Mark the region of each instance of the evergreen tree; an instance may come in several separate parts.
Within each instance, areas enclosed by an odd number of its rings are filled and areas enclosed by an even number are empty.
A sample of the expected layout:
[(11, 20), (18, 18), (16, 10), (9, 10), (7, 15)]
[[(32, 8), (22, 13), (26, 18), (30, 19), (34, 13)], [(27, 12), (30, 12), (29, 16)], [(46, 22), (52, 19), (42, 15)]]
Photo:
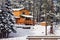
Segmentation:
[(16, 33), (16, 30), (14, 29), (15, 19), (13, 15), (10, 10), (11, 8), (10, 7), (11, 5), (9, 1), (7, 0), (6, 1), (5, 5), (3, 5), (4, 7), (2, 10), (2, 12), (0, 12), (0, 38), (3, 38), (8, 37), (10, 32), (12, 32)]

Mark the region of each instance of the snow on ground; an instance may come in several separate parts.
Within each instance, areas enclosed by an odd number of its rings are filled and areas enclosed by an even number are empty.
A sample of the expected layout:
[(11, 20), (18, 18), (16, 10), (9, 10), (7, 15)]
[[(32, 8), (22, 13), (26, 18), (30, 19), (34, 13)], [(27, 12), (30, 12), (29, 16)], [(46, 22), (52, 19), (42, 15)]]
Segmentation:
[[(45, 36), (45, 26), (37, 25), (33, 26), (30, 26), (28, 27), (31, 27), (31, 29), (27, 29), (17, 28), (16, 27), (17, 33), (11, 33), (10, 35), (11, 39), (10, 37), (9, 40), (28, 40), (26, 39), (28, 35), (29, 36)], [(56, 27), (54, 24), (54, 31), (55, 35), (54, 33), (55, 36), (60, 36), (60, 26), (59, 28), (60, 25), (56, 25)], [(47, 31), (48, 29), (47, 33), (48, 31), (48, 35), (51, 35), (49, 33), (50, 29), (49, 31), (50, 27), (51, 26), (47, 26)], [(25, 25), (27, 28), (28, 26), (27, 26)], [(20, 27), (21, 27), (21, 26), (20, 25)], [(23, 25), (23, 27), (24, 27), (24, 26)], [(4, 40), (5, 40), (5, 39), (4, 38)], [(7, 40), (7, 39), (6, 38), (6, 40)]]
[[(31, 35), (39, 35), (37, 36), (45, 35), (45, 26), (37, 25), (33, 26), (31, 26), (31, 29), (25, 29), (19, 28), (15, 29), (17, 30), (17, 33), (11, 33), (10, 36), (13, 37), (20, 37), (24, 36), (28, 35), (26, 36)], [(48, 26), (47, 29), (48, 31), (46, 32), (49, 32), (50, 26)], [(30, 26), (29, 25), (29, 27), (30, 27)]]

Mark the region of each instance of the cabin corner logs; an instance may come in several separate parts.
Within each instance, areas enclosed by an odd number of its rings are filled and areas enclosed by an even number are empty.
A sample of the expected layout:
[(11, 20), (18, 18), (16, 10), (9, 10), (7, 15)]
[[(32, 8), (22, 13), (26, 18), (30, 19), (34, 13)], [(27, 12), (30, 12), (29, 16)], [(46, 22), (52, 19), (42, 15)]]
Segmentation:
[[(16, 18), (16, 23), (19, 24), (24, 24), (28, 25), (26, 24), (32, 25), (33, 24), (33, 20), (32, 20), (29, 18), (25, 18), (21, 16), (22, 14), (26, 15), (30, 15), (30, 11), (24, 8), (25, 9), (17, 10), (13, 10), (13, 14)], [(27, 20), (26, 21), (26, 19), (27, 19)]]

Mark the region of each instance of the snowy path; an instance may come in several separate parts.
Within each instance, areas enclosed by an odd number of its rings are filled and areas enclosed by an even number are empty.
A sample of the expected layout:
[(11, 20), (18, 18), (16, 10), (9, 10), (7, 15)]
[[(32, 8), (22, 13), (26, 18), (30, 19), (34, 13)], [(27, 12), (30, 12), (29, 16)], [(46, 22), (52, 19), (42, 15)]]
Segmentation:
[[(10, 37), (14, 37), (13, 38), (9, 38), (9, 40), (28, 40), (25, 38), (28, 38), (26, 37), (30, 35), (31, 36), (45, 36), (45, 27), (40, 25), (34, 25), (36, 26), (31, 26), (31, 29), (25, 29), (19, 28), (15, 29), (17, 30), (17, 33), (12, 33), (11, 32)], [(60, 27), (59, 28), (58, 26), (60, 26), (60, 25), (57, 26), (57, 27), (54, 27), (54, 32), (55, 32), (54, 36), (60, 36), (60, 28), (59, 30)], [(50, 26), (48, 26), (47, 31), (48, 29), (47, 33), (48, 31), (48, 35), (50, 35), (49, 32)], [(4, 40), (5, 40), (5, 39), (4, 38)], [(6, 40), (7, 40), (7, 39), (6, 38)]]

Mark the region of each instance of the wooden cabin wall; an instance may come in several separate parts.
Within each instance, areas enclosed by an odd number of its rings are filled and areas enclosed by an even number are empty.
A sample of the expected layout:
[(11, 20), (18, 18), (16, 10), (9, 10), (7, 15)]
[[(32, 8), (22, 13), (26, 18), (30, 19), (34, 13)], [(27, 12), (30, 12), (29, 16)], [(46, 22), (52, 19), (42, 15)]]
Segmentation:
[(14, 16), (20, 17), (21, 14), (23, 14), (23, 12), (27, 15), (31, 14), (30, 13), (28, 10), (24, 9), (20, 10), (13, 11)]
[(24, 9), (20, 10), (16, 11), (18, 10), (14, 11), (13, 12), (14, 16), (18, 17), (20, 18), (16, 18), (16, 23), (19, 24), (25, 24), (25, 20), (26, 21), (24, 18), (20, 17), (21, 13), (22, 15), (24, 11), (25, 15), (30, 15), (30, 12), (28, 10)]

